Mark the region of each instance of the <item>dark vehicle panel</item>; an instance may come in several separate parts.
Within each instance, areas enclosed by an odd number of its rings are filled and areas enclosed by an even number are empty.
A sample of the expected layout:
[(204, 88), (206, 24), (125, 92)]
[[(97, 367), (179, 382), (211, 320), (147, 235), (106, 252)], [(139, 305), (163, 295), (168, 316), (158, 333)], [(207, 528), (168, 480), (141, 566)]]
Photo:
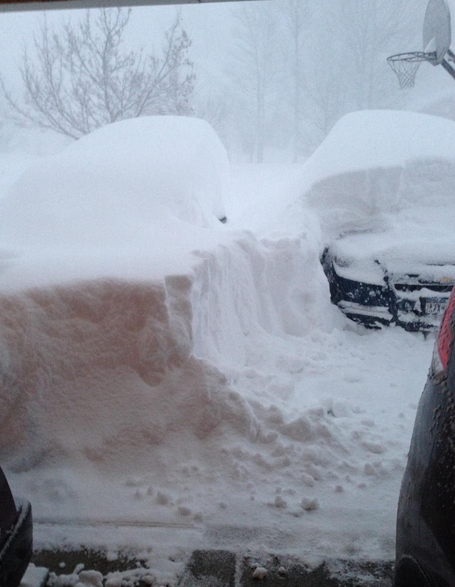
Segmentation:
[(453, 587), (455, 583), (455, 360), (454, 340), (455, 320), (455, 292), (452, 293), (440, 331), (429, 376), (419, 404), (406, 470), (403, 478), (398, 508), (397, 527), (395, 587)]
[(3, 471), (0, 468), (0, 547), (3, 546), (8, 534), (15, 522), (17, 517), (16, 507), (14, 501), (11, 491)]
[(30, 502), (14, 500), (10, 488), (3, 472), (0, 467), (0, 587), (18, 587), (31, 559), (33, 546), (32, 527), (32, 514)]

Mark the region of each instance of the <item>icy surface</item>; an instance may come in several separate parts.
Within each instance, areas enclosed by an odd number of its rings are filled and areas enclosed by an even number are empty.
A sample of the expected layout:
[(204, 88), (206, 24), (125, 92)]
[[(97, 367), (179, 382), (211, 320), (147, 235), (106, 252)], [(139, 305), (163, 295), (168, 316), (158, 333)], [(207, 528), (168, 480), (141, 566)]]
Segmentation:
[[(0, 456), (14, 490), (30, 499), (34, 506), (36, 546), (94, 545), (108, 549), (112, 557), (124, 546), (140, 548), (156, 585), (175, 580), (188, 551), (196, 546), (293, 553), (306, 558), (345, 557), (389, 559), (393, 557), (396, 503), (416, 408), (429, 364), (434, 341), (398, 330), (367, 332), (351, 324), (330, 303), (328, 287), (318, 257), (328, 233), (326, 217), (337, 193), (318, 203), (306, 200), (314, 180), (349, 171), (337, 148), (325, 168), (317, 153), (304, 167), (234, 167), (232, 192), (227, 178), (218, 191), (226, 197), (227, 227), (215, 220), (204, 195), (185, 209), (171, 196), (151, 198), (149, 211), (159, 210), (159, 221), (150, 216), (134, 230), (138, 202), (144, 202), (146, 167), (143, 156), (115, 159), (111, 181), (109, 156), (95, 148), (103, 133), (86, 138), (87, 152), (77, 143), (55, 157), (32, 166), (6, 196), (0, 275)], [(78, 210), (82, 166), (96, 197), (92, 215)], [(198, 164), (184, 156), (175, 171), (180, 187)], [(57, 162), (68, 172), (60, 192), (41, 188), (52, 181)], [(105, 129), (110, 141), (122, 149), (124, 125)], [(208, 127), (187, 121), (199, 139), (208, 139)], [(59, 208), (68, 196), (68, 232), (61, 223)], [(404, 166), (402, 154), (380, 164)], [(408, 214), (409, 226), (423, 221), (423, 216)], [(121, 575), (111, 576), (111, 585), (121, 584)], [(125, 193), (125, 169), (132, 189)], [(77, 235), (83, 215), (87, 225)], [(32, 202), (32, 185), (40, 198)], [(353, 201), (360, 195), (353, 182)], [(444, 129), (441, 141), (451, 142)], [(397, 122), (396, 140), (403, 131)], [(81, 207), (90, 201), (81, 195)]]

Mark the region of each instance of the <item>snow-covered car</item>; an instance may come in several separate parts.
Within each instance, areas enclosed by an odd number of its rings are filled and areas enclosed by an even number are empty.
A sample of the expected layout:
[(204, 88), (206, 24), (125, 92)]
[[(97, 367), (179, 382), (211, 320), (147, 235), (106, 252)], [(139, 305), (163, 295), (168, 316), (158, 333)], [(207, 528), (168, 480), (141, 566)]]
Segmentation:
[(439, 325), (452, 287), (455, 282), (455, 247), (453, 243), (453, 220), (455, 212), (455, 123), (438, 117), (408, 112), (382, 111), (366, 111), (350, 114), (341, 119), (305, 166), (307, 204), (318, 214), (322, 229), (321, 260), (330, 285), (331, 299), (350, 318), (367, 326), (398, 325), (410, 330), (430, 331)]
[(149, 238), (156, 226), (163, 225), (169, 217), (182, 224), (204, 228), (219, 227), (219, 221), (225, 222), (224, 199), (230, 184), (230, 167), (226, 151), (212, 127), (207, 122), (195, 118), (171, 116), (151, 116), (119, 121), (105, 126), (74, 142), (59, 153), (41, 160), (28, 168), (12, 186), (0, 203), (2, 222), (0, 226), (0, 238), (14, 246), (24, 247), (107, 246), (124, 246)]
[(14, 499), (2, 469), (0, 467), (0, 587), (18, 587), (32, 557), (32, 515), (30, 503), (24, 500), (19, 501)]
[(455, 461), (453, 425), (455, 410), (453, 398), (455, 393), (455, 351), (454, 338), (455, 316), (455, 289), (449, 301), (436, 342), (431, 366), (425, 387), (418, 406), (406, 470), (402, 482), (398, 508), (396, 544), (395, 587), (434, 587), (455, 585)]
[(399, 242), (388, 246), (384, 241), (384, 235), (366, 232), (359, 234), (350, 234), (340, 238), (323, 252), (322, 263), (330, 285), (331, 300), (351, 319), (368, 327), (378, 328), (382, 325), (397, 325), (411, 331), (431, 331), (439, 326), (451, 291), (455, 283), (455, 247), (448, 243), (435, 251), (422, 249), (422, 241)]

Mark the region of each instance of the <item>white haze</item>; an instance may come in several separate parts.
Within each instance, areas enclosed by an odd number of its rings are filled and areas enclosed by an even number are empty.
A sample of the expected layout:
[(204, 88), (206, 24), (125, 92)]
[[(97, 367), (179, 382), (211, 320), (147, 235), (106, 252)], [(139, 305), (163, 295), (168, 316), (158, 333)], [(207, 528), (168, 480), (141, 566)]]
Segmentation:
[[(425, 63), (421, 66), (414, 91), (402, 92), (386, 61), (387, 56), (394, 53), (421, 49), (421, 30), (427, 0), (372, 0), (367, 3), (360, 0), (327, 0), (321, 3), (290, 0), (239, 2), (182, 7), (183, 25), (192, 38), (191, 56), (197, 76), (194, 106), (196, 116), (207, 119), (214, 127), (234, 161), (288, 161), (303, 160), (311, 154), (339, 118), (350, 111), (377, 108), (407, 109), (434, 113), (435, 108), (452, 118), (451, 108), (441, 108), (440, 101), (450, 103), (455, 87), (446, 72)], [(20, 63), (25, 46), (33, 56), (33, 35), (38, 33), (44, 14), (36, 13), (1, 14), (0, 25), (1, 73), (6, 83), (19, 95), (20, 83), (17, 67)], [(159, 50), (166, 29), (175, 17), (177, 7), (135, 7), (125, 35), (125, 45), (134, 48), (142, 46), (148, 51)], [(259, 46), (260, 73), (266, 72), (264, 87), (264, 118), (258, 122), (255, 91), (256, 77), (249, 55), (252, 39), (245, 34), (246, 17), (257, 26), (254, 42)], [(294, 104), (295, 78), (292, 74), (293, 37), (288, 25), (287, 11), (298, 10), (303, 23), (301, 32), (298, 82), (301, 96), (296, 122)], [(76, 22), (86, 11), (48, 11), (46, 18), (49, 26), (58, 29), (68, 18)], [(11, 146), (6, 110), (0, 128), (0, 149)], [(258, 137), (263, 132), (264, 156)], [(270, 29), (265, 39), (260, 27)]]
[[(286, 31), (277, 32), (267, 54), (270, 71), (264, 126), (264, 166), (256, 165), (258, 148), (248, 62), (234, 31), (246, 7), (243, 3), (183, 7), (184, 24), (193, 39), (192, 55), (198, 76), (196, 114), (212, 123), (231, 158), (232, 188), (224, 193), (228, 223), (189, 223), (173, 214), (164, 215), (149, 241), (136, 233), (129, 243), (108, 241), (90, 219), (86, 223), (101, 245), (82, 248), (78, 232), (72, 246), (39, 241), (30, 227), (36, 217), (46, 228), (53, 196), (37, 189), (44, 204), (28, 222), (42, 170), (53, 177), (53, 161), (81, 164), (101, 183), (113, 180), (108, 167), (99, 166), (97, 144), (82, 155), (62, 137), (14, 128), (5, 113), (0, 130), (0, 191), (4, 236), (0, 253), (0, 385), (2, 461), (14, 490), (34, 502), (37, 547), (88, 545), (106, 548), (113, 559), (121, 548), (142, 547), (150, 585), (175, 584), (192, 547), (237, 549), (262, 557), (279, 552), (301, 556), (308, 562), (331, 558), (392, 559), (397, 498), (416, 409), (431, 358), (434, 341), (397, 329), (369, 332), (352, 325), (330, 302), (329, 287), (318, 258), (330, 235), (345, 228), (342, 212), (334, 229), (330, 212), (339, 201), (334, 188), (318, 208), (313, 199), (319, 181), (336, 188), (336, 178), (349, 172), (358, 179), (376, 163), (365, 149), (361, 166), (350, 166), (338, 155), (345, 152), (340, 131), (350, 122), (361, 144), (380, 128), (383, 153), (379, 173), (386, 180), (394, 168), (417, 172), (423, 157), (429, 169), (435, 155), (446, 174), (437, 187), (444, 207), (453, 182), (454, 123), (406, 114), (358, 115), (342, 120), (330, 139), (304, 163), (343, 114), (356, 110), (387, 108), (428, 112), (448, 117), (455, 85), (443, 69), (422, 64), (415, 89), (401, 93), (385, 59), (388, 54), (420, 48), (420, 31), (426, 0), (325, 0), (311, 5), (311, 21), (302, 46), (305, 95), (298, 118), (299, 141), (295, 150), (290, 78), (286, 73)], [(0, 15), (1, 70), (5, 80), (19, 91), (14, 63), (39, 26), (41, 14)], [(128, 39), (131, 44), (159, 45), (175, 8), (134, 8)], [(383, 228), (418, 227), (429, 220), (425, 207), (411, 206), (399, 215), (389, 208)], [(114, 189), (116, 200), (106, 201), (109, 235), (114, 237), (131, 211), (122, 191)], [(388, 146), (401, 142), (408, 128), (435, 141), (436, 148), (421, 142), (408, 157)], [(355, 23), (359, 8), (381, 7), (381, 26), (372, 29)], [(141, 197), (146, 187), (141, 160), (125, 167)], [(290, 1), (255, 3), (265, 19), (278, 16)], [(76, 208), (80, 177), (71, 177), (64, 192)], [(401, 9), (403, 30), (380, 40)], [(55, 25), (81, 12), (49, 12), (47, 21)], [(200, 167), (180, 165), (176, 181), (186, 188), (186, 172)], [(114, 532), (95, 520), (112, 520), (122, 526)], [(349, 207), (362, 200), (360, 191), (350, 190)], [(220, 167), (225, 168), (226, 154), (216, 147)], [(109, 578), (111, 587), (123, 584), (119, 575)], [(364, 39), (363, 49), (354, 50), (351, 42)], [(21, 225), (26, 233), (14, 238), (15, 227)], [(61, 522), (50, 528), (49, 517)]]

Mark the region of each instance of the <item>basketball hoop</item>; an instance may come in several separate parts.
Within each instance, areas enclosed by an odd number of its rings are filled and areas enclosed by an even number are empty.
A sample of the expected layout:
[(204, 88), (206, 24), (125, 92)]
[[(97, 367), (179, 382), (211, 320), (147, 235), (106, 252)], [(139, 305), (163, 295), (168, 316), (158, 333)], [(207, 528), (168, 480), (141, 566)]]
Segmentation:
[(423, 61), (433, 62), (437, 57), (436, 52), (409, 52), (393, 55), (387, 58), (388, 63), (397, 76), (399, 83), (401, 89), (410, 88), (414, 86), (417, 71)]

